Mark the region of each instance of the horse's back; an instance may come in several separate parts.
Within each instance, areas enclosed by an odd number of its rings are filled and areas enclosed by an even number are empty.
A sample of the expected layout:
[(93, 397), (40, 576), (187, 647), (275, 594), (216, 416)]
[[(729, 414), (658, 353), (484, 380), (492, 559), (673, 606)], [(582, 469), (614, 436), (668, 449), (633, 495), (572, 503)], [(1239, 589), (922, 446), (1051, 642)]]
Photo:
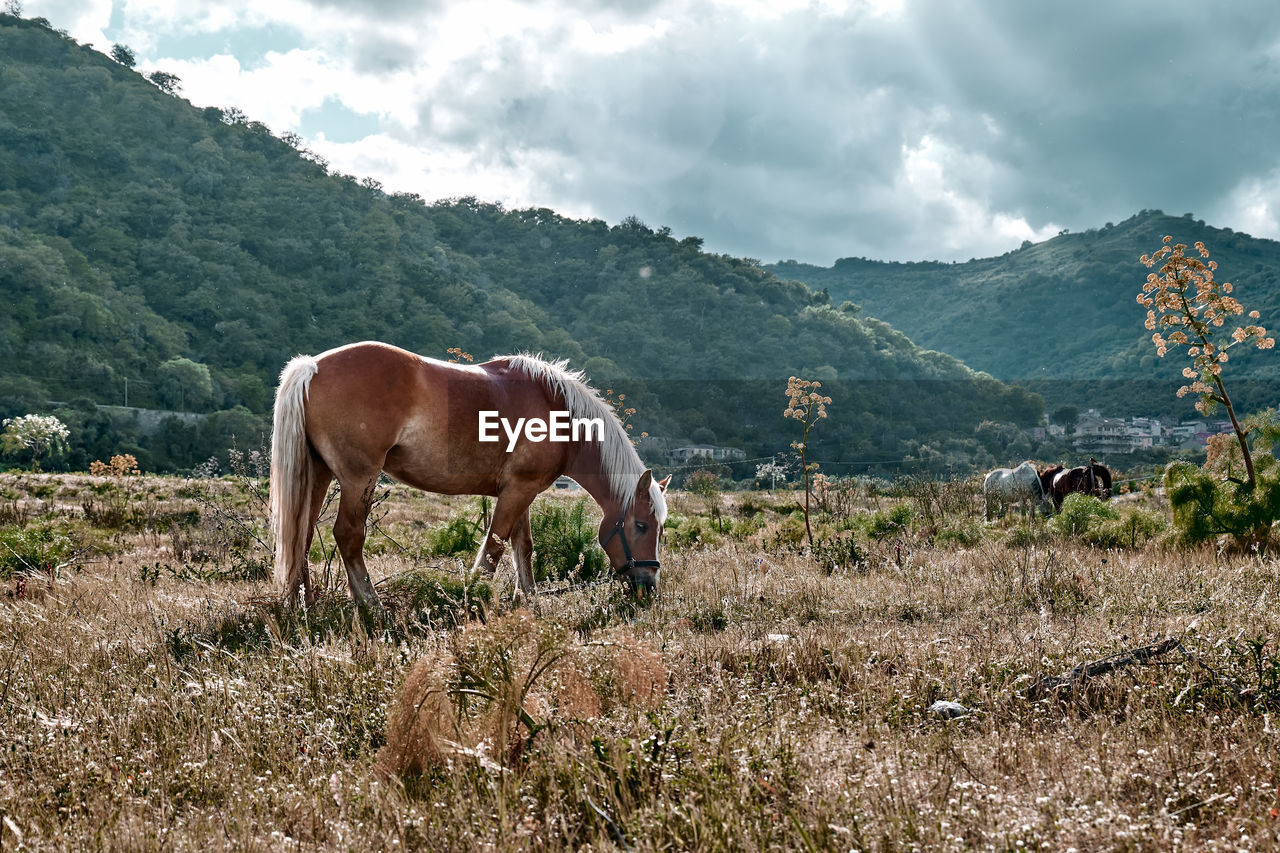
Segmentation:
[(479, 442), (480, 411), (500, 412), (511, 420), (548, 414), (546, 386), (523, 376), (513, 376), (504, 357), (479, 365), (461, 365), (434, 360), (381, 342), (363, 342), (334, 349), (318, 356), (307, 407), (307, 432), (316, 450), (331, 468), (338, 464), (364, 470), (376, 465), (398, 480), (424, 490), (454, 494), (495, 494), (508, 479), (527, 476), (549, 484), (565, 464), (561, 444), (549, 456), (546, 447), (529, 447), (525, 441), (509, 453), (505, 435), (499, 441)]

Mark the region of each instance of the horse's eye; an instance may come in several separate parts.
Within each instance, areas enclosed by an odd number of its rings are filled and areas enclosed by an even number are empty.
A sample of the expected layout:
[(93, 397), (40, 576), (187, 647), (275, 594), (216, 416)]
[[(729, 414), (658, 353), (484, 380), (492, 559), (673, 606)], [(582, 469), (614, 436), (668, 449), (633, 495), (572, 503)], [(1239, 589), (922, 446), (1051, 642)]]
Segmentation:
[(648, 529), (648, 523), (641, 521), (635, 521), (635, 527), (638, 532), (644, 534)]

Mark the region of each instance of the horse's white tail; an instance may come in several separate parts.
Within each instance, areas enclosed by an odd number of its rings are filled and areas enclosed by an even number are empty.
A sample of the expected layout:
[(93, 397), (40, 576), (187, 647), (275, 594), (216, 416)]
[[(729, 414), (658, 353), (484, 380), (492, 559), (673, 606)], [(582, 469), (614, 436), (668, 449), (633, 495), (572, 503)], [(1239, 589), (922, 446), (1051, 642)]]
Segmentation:
[(272, 525), (275, 539), (274, 580), (287, 600), (298, 593), (302, 572), (306, 568), (313, 472), (308, 456), (305, 420), (306, 400), (310, 381), (319, 369), (315, 357), (299, 356), (291, 360), (282, 371), (274, 405), (271, 457), (270, 498)]

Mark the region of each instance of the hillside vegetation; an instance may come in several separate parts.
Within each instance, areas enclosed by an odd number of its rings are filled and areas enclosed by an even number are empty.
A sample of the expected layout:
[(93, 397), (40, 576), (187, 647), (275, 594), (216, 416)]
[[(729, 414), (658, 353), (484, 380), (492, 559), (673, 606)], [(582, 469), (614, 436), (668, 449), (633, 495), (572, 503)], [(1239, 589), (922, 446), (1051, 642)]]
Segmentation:
[[(1144, 324), (1145, 312), (1134, 302), (1148, 271), (1138, 263), (1139, 255), (1157, 250), (1165, 234), (1182, 243), (1206, 242), (1220, 265), (1218, 278), (1236, 284), (1235, 294), (1273, 325), (1280, 321), (1280, 243), (1206, 225), (1202, 220), (1145, 210), (1127, 220), (1081, 233), (1070, 233), (996, 257), (951, 264), (934, 262), (890, 263), (860, 258), (843, 258), (827, 269), (787, 260), (767, 267), (779, 275), (829, 292), (833, 301), (852, 300), (926, 347), (942, 350), (1000, 379), (1022, 381), (1043, 393), (1050, 404), (1098, 405), (1116, 414), (1176, 414), (1194, 418), (1190, 402), (1173, 400), (1168, 390), (1181, 384), (1181, 361), (1157, 357)], [(1280, 387), (1266, 355), (1242, 350), (1232, 354), (1235, 376), (1252, 380), (1241, 386), (1248, 410), (1273, 405)]]
[[(434, 357), (458, 346), (480, 357), (526, 349), (568, 359), (603, 387), (617, 386), (639, 410), (636, 427), (681, 442), (699, 433), (761, 457), (785, 448), (791, 438), (781, 415), (786, 378), (793, 373), (823, 380), (836, 402), (831, 423), (816, 438), (821, 458), (835, 462), (949, 467), (990, 461), (971, 436), (984, 419), (1028, 425), (1041, 417), (1040, 398), (973, 372), (953, 357), (921, 349), (889, 325), (831, 305), (825, 294), (778, 278), (752, 261), (704, 253), (697, 237), (679, 239), (630, 218), (617, 225), (567, 219), (547, 210), (508, 210), (468, 198), (428, 204), (415, 195), (387, 194), (374, 182), (334, 173), (295, 138), (279, 139), (235, 109), (196, 109), (107, 57), (39, 23), (0, 14), (0, 296), (14, 307), (0, 322), (0, 417), (47, 409), (54, 399), (73, 428), (71, 466), (131, 450), (147, 469), (185, 467), (230, 444), (258, 445), (278, 370), (291, 355), (376, 338)], [(149, 439), (96, 408), (126, 402), (135, 407), (227, 413), (201, 426), (171, 422)]]

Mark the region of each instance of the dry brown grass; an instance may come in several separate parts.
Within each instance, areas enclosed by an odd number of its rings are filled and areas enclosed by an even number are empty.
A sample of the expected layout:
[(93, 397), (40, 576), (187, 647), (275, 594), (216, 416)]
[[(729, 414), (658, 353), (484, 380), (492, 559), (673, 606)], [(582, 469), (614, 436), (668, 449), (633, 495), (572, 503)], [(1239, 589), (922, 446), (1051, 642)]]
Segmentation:
[(552, 622), (535, 620), (527, 611), (521, 610), (497, 617), (486, 624), (472, 623), (450, 637), (446, 648), (430, 651), (411, 667), (387, 717), (386, 743), (378, 753), (377, 766), (387, 774), (402, 777), (440, 769), (462, 756), (478, 758), (491, 767), (521, 768), (535, 746), (550, 748), (544, 741), (562, 739), (571, 732), (616, 709), (656, 710), (662, 703), (668, 676), (660, 653), (624, 626), (600, 632), (589, 642), (578, 641)]
[[(11, 848), (244, 849), (507, 849), (550, 848), (1054, 850), (1276, 849), (1280, 844), (1280, 658), (1280, 568), (1275, 558), (1159, 548), (1105, 552), (1053, 534), (1016, 535), (1012, 519), (993, 527), (972, 548), (934, 546), (917, 533), (866, 545), (866, 559), (855, 566), (823, 565), (798, 552), (759, 547), (786, 515), (771, 513), (761, 534), (665, 553), (661, 597), (636, 611), (605, 585), (534, 600), (529, 617), (492, 607), (488, 623), (459, 629), (365, 628), (335, 601), (302, 617), (258, 605), (266, 583), (228, 579), (231, 553), (188, 571), (167, 530), (89, 528), (81, 505), (92, 478), (0, 476), (0, 499), (27, 525), (54, 524), (77, 540), (77, 559), (52, 578), (8, 579), (0, 602), (0, 847)], [(1180, 638), (1186, 651), (1113, 673), (1066, 695), (1029, 703), (1019, 693), (1044, 676), (1167, 636)], [(395, 492), (384, 525), (399, 544), (469, 505)], [(144, 479), (135, 500), (178, 512), (192, 509), (179, 480)], [(459, 661), (486, 677), (493, 698), (459, 703)], [(422, 562), (390, 545), (369, 564), (379, 576)], [(974, 713), (947, 721), (927, 711), (936, 699), (960, 701)], [(539, 656), (553, 663), (529, 685), (526, 676)], [(497, 578), (510, 601), (510, 572)]]

